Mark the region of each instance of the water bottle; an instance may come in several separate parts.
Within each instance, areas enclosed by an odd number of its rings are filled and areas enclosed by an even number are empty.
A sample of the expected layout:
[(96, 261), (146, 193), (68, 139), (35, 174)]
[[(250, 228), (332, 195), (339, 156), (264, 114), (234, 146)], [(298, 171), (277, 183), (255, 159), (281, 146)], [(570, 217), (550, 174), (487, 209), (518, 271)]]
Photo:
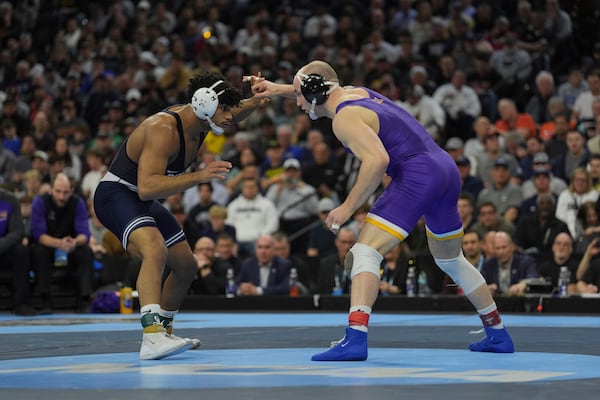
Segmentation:
[(227, 281), (226, 288), (226, 298), (231, 298), (235, 297), (235, 287), (234, 276), (234, 272), (232, 268), (228, 268), (226, 276)]
[(570, 279), (570, 272), (567, 266), (562, 266), (560, 270), (558, 284), (559, 293), (559, 297), (563, 298), (568, 297), (568, 286)]
[(415, 267), (411, 266), (410, 268), (409, 266), (406, 282), (406, 295), (409, 297), (414, 297), (415, 295), (415, 277), (416, 279), (415, 272)]
[(54, 263), (55, 267), (63, 267), (68, 265), (68, 253), (60, 248), (56, 248), (55, 250), (54, 259)]
[(131, 287), (125, 286), (120, 289), (120, 314), (133, 314), (133, 293)]
[(338, 275), (336, 274), (334, 278), (334, 287), (332, 291), (332, 295), (335, 296), (341, 296), (343, 293), (343, 288), (342, 290), (340, 279)]
[(290, 297), (298, 297), (299, 293), (298, 281), (298, 277), (296, 268), (291, 268), (290, 272), (289, 285), (289, 293)]
[(427, 282), (427, 278), (426, 274), (424, 270), (421, 270), (418, 276), (418, 293), (420, 297), (425, 297), (430, 295), (431, 294), (431, 290), (428, 285)]

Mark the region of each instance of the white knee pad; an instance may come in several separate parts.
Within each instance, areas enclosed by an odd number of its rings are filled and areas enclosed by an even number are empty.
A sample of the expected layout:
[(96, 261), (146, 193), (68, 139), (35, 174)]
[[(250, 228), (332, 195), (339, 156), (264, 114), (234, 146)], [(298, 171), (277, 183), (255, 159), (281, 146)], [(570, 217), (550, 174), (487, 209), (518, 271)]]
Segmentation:
[(443, 271), (453, 279), (455, 283), (459, 285), (465, 295), (468, 295), (482, 285), (487, 284), (481, 274), (464, 256), (463, 252), (461, 251), (458, 257), (450, 259), (441, 259), (435, 258), (435, 262), (440, 268)]
[(344, 263), (346, 272), (351, 278), (351, 279), (356, 275), (363, 272), (369, 272), (373, 274), (378, 278), (380, 278), (380, 265), (383, 259), (383, 256), (373, 248), (367, 245), (360, 243), (356, 243), (348, 252), (345, 257)]

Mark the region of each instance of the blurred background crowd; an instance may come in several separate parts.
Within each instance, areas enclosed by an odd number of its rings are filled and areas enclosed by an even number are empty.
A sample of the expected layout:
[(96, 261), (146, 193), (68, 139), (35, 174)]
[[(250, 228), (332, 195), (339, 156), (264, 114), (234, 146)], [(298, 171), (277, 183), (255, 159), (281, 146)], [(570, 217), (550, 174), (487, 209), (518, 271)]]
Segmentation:
[[(599, 291), (600, 269), (595, 265), (600, 179), (600, 70), (600, 2), (593, 0), (332, 0), (326, 3), (307, 0), (250, 1), (246, 0), (111, 0), (90, 2), (73, 0), (0, 1), (0, 185), (17, 198), (24, 222), (22, 246), (33, 246), (40, 236), (31, 232), (31, 207), (44, 192), (54, 197), (54, 178), (62, 172), (69, 177), (74, 193), (88, 205), (90, 248), (94, 256), (92, 290), (118, 281), (135, 287), (136, 261), (127, 258), (120, 245), (96, 220), (89, 200), (119, 145), (144, 118), (172, 104), (189, 102), (186, 92), (188, 80), (200, 71), (218, 70), (246, 96), (251, 95), (241, 76), (260, 73), (272, 81), (291, 83), (296, 70), (310, 60), (322, 59), (334, 66), (343, 85), (368, 86), (389, 97), (417, 118), (432, 137), (455, 158), (463, 180), (463, 195), (458, 205), (467, 231), (476, 234), (475, 249), (465, 249), (497, 294), (523, 294), (524, 280), (541, 276), (557, 281), (559, 265), (571, 265), (571, 293)], [(225, 181), (210, 182), (165, 199), (164, 203), (179, 220), (199, 261), (199, 271), (190, 293), (224, 293), (227, 270), (233, 267), (239, 294), (246, 294), (242, 264), (252, 258), (260, 265), (285, 258), (284, 271), (277, 282), (254, 282), (255, 287), (279, 286), (274, 293), (287, 293), (290, 268), (295, 268), (304, 293), (348, 293), (349, 283), (343, 271), (343, 257), (355, 240), (372, 200), (363, 206), (337, 237), (326, 230), (322, 222), (328, 211), (344, 200), (355, 179), (360, 164), (333, 137), (329, 120), (311, 121), (291, 99), (279, 99), (220, 136), (209, 134), (192, 169), (217, 158), (233, 162), (234, 168)], [(413, 265), (427, 277), (428, 292), (451, 292), (453, 287), (435, 266), (428, 253), (422, 220), (410, 237), (382, 262), (382, 294), (405, 293), (406, 270)], [(556, 240), (565, 234), (571, 250), (566, 259), (557, 258)], [(526, 259), (518, 273), (503, 273), (520, 255)]]

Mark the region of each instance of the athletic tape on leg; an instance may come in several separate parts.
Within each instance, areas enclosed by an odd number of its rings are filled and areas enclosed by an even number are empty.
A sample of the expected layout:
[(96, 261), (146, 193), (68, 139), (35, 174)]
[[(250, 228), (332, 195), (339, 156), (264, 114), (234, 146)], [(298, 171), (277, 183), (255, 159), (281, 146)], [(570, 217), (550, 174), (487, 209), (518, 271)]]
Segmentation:
[(453, 279), (455, 283), (459, 285), (465, 295), (468, 295), (482, 285), (486, 283), (483, 277), (477, 269), (466, 259), (461, 251), (458, 257), (450, 259), (441, 259), (435, 258), (435, 262), (440, 268), (443, 271)]
[(369, 272), (380, 278), (380, 273), (379, 275), (381, 261), (383, 260), (383, 256), (372, 247), (361, 243), (356, 243), (349, 251), (346, 256), (344, 262), (346, 272), (350, 275), (351, 279), (356, 275), (363, 272)]

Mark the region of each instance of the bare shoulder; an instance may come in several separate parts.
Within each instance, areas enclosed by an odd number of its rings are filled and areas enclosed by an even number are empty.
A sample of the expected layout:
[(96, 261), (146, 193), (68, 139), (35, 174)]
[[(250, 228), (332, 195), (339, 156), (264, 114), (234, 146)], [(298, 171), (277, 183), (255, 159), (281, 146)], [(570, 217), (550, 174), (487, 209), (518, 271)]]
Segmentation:
[(150, 152), (167, 156), (174, 152), (178, 151), (179, 141), (175, 119), (170, 115), (165, 113), (159, 112), (148, 117), (132, 132), (128, 141), (127, 152), (133, 161), (138, 160), (142, 152), (146, 153)]

